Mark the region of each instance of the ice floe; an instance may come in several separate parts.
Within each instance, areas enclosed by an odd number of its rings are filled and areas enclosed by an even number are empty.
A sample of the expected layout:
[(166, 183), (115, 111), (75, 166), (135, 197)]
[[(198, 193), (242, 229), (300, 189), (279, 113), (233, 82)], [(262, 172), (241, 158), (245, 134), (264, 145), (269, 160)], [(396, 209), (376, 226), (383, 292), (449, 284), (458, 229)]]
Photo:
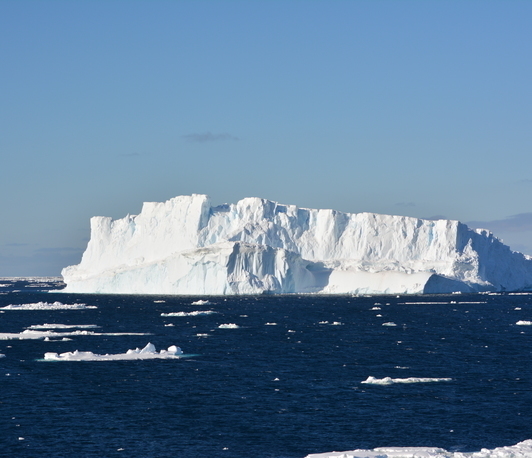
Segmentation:
[(397, 324), (393, 322), (386, 322), (381, 325), (383, 326), (387, 326), (392, 327), (397, 326)]
[(376, 378), (372, 376), (368, 376), (367, 380), (360, 382), (364, 384), (385, 385), (400, 384), (422, 383), (437, 382), (441, 382), (452, 381), (452, 378), (420, 378), (416, 377), (404, 378), (395, 378), (387, 377), (380, 379)]
[(208, 300), (199, 300), (192, 302), (191, 305), (212, 305), (212, 303)]
[(59, 332), (48, 330), (37, 330), (27, 329), (20, 333), (0, 333), (0, 340), (36, 340), (43, 339), (45, 340), (56, 339), (75, 336), (111, 336), (150, 335), (150, 333), (103, 333), (85, 330), (79, 330), (64, 332)]
[(182, 317), (191, 316), (208, 315), (217, 313), (219, 313), (211, 310), (207, 310), (203, 311), (199, 311), (185, 312), (181, 311), (179, 312), (161, 313), (161, 316), (166, 317)]
[(354, 450), (350, 451), (321, 453), (307, 455), (307, 458), (528, 458), (532, 457), (532, 440), (527, 440), (512, 446), (500, 447), (493, 449), (485, 449), (475, 452), (451, 452), (441, 448), (433, 447), (383, 447), (370, 450)]
[(221, 324), (217, 327), (220, 329), (236, 329), (241, 327), (234, 323), (228, 323), (226, 324)]
[(74, 328), (81, 329), (93, 329), (100, 328), (100, 326), (91, 324), (81, 325), (54, 324), (49, 323), (45, 323), (41, 325), (31, 325), (26, 329), (33, 330), (38, 330), (61, 329), (70, 329)]
[(520, 320), (517, 323), (516, 321), (516, 325), (532, 325), (532, 321)]
[(53, 361), (102, 361), (125, 360), (165, 359), (173, 359), (181, 357), (183, 354), (181, 348), (174, 345), (170, 346), (167, 350), (162, 350), (158, 352), (153, 344), (149, 343), (142, 349), (129, 350), (125, 353), (117, 354), (106, 354), (102, 355), (87, 351), (78, 351), (62, 353), (61, 354), (49, 352), (44, 354), (44, 360)]
[(75, 310), (96, 309), (96, 306), (88, 306), (85, 304), (64, 304), (57, 301), (52, 303), (44, 302), (31, 303), (23, 304), (11, 304), (0, 308), (0, 310)]

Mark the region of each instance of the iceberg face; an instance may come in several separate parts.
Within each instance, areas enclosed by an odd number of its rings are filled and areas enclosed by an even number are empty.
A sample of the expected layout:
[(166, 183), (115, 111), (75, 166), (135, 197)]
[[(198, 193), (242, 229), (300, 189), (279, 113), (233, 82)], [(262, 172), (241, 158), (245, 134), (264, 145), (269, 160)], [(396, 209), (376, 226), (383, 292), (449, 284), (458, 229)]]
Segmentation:
[(91, 237), (80, 264), (62, 269), (66, 285), (65, 292), (96, 293), (219, 295), (278, 293), (367, 294), (408, 294), (520, 290), (532, 288), (532, 257), (513, 252), (488, 231), (471, 229), (458, 221), (442, 220), (435, 221), (406, 217), (364, 213), (351, 214), (330, 210), (305, 209), (257, 198), (246, 198), (236, 203), (213, 207), (207, 195), (177, 196), (163, 203), (145, 203), (139, 215), (116, 220), (106, 217), (91, 218)]

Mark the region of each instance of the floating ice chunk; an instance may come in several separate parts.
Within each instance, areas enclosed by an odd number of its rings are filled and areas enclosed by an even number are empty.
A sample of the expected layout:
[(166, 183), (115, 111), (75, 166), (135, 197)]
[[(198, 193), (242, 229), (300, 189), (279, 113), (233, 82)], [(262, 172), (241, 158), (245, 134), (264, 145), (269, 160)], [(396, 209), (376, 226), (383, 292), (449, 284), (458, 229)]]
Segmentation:
[(157, 303), (164, 303), (167, 301), (163, 300), (155, 300), (152, 302)]
[(515, 445), (504, 447), (500, 447), (493, 449), (483, 449), (477, 452), (450, 452), (443, 449), (435, 447), (388, 447), (376, 448), (372, 450), (356, 450), (341, 452), (335, 452), (311, 454), (304, 458), (530, 458), (532, 455), (532, 440), (526, 440)]
[(381, 325), (383, 326), (387, 326), (392, 327), (397, 326), (396, 323), (392, 322), (386, 322)]
[(372, 307), (371, 310), (381, 310), (381, 307)]
[(199, 300), (192, 302), (191, 305), (212, 305), (212, 303), (208, 300)]
[(196, 336), (199, 337), (207, 337), (210, 335), (206, 333), (197, 333)]
[(150, 335), (150, 333), (102, 333), (84, 330), (79, 330), (68, 332), (44, 331), (27, 329), (20, 333), (0, 333), (0, 340), (32, 340), (47, 339), (47, 340), (65, 337), (80, 336), (114, 336), (137, 335)]
[(516, 325), (532, 325), (532, 321), (518, 320), (520, 321), (516, 322)]
[(94, 306), (88, 306), (85, 304), (64, 304), (57, 301), (53, 303), (43, 302), (20, 304), (11, 304), (4, 307), (0, 308), (0, 310), (74, 310), (95, 309), (98, 307)]
[(372, 376), (368, 376), (367, 380), (360, 382), (364, 384), (385, 385), (389, 385), (401, 383), (404, 384), (418, 383), (441, 382), (448, 381), (452, 381), (452, 378), (419, 378), (415, 377), (405, 378), (395, 378), (387, 377), (380, 379), (376, 378)]
[(45, 353), (44, 360), (55, 361), (99, 361), (153, 359), (168, 359), (179, 358), (183, 353), (180, 347), (173, 345), (166, 350), (162, 350), (157, 352), (154, 345), (149, 343), (142, 349), (137, 348), (133, 350), (129, 349), (126, 353), (118, 354), (108, 354), (102, 355), (87, 351), (81, 351), (77, 350), (60, 354), (51, 352)]
[(45, 323), (41, 325), (32, 325), (27, 328), (27, 329), (31, 330), (35, 330), (58, 329), (69, 329), (73, 328), (84, 329), (91, 329), (100, 328), (100, 326), (96, 325), (88, 324), (90, 325), (76, 325), (56, 324)]
[(272, 326), (274, 326), (278, 324), (274, 322), (268, 322), (266, 323), (265, 324), (265, 325)]
[(233, 323), (228, 323), (226, 324), (221, 324), (217, 327), (220, 329), (236, 329), (240, 327), (237, 324)]
[(181, 312), (161, 313), (161, 316), (166, 317), (182, 317), (191, 316), (208, 315), (218, 313), (218, 312), (210, 310), (205, 310), (207, 311), (203, 311)]
[(5, 357), (5, 354), (0, 354), (0, 358), (1, 358)]

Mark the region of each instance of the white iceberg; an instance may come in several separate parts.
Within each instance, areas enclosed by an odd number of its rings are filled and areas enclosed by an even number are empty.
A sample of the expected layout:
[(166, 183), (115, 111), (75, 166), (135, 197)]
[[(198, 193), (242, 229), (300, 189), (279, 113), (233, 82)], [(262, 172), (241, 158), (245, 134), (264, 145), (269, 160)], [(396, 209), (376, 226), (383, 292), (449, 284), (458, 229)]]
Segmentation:
[(386, 447), (376, 448), (372, 450), (354, 450), (350, 451), (321, 453), (307, 455), (305, 458), (532, 458), (532, 440), (527, 440), (512, 446), (500, 447), (493, 449), (485, 449), (475, 452), (452, 452), (436, 447)]
[(149, 343), (142, 349), (137, 348), (133, 350), (129, 350), (125, 353), (119, 354), (108, 354), (102, 355), (93, 353), (89, 351), (81, 351), (77, 350), (73, 352), (68, 352), (59, 354), (51, 352), (45, 353), (44, 360), (57, 361), (105, 361), (128, 360), (164, 359), (171, 359), (180, 358), (183, 354), (181, 348), (174, 345), (170, 346), (167, 350), (162, 350), (158, 352), (153, 344)]
[(532, 290), (532, 257), (515, 252), (486, 230), (469, 228), (456, 220), (424, 220), (416, 218), (365, 213), (350, 214), (332, 210), (305, 209), (257, 198), (245, 198), (235, 204), (212, 206), (209, 197), (203, 195), (178, 196), (163, 203), (144, 203), (141, 214), (117, 220), (100, 216), (91, 218), (91, 237), (80, 264), (63, 269), (62, 274), (67, 285), (63, 292), (96, 293), (211, 295), (278, 293), (363, 294), (405, 294)]
[(522, 320), (518, 320), (520, 321), (516, 322), (516, 325), (532, 325), (532, 321)]
[(372, 376), (368, 376), (367, 380), (360, 382), (363, 384), (386, 385), (399, 384), (424, 383), (439, 382), (445, 382), (452, 381), (452, 378), (420, 378), (416, 377), (404, 378), (395, 378), (387, 377), (380, 379), (376, 378)]
[(236, 329), (241, 327), (234, 323), (228, 323), (226, 324), (221, 324), (217, 327), (220, 329)]
[(39, 310), (75, 310), (96, 309), (96, 306), (88, 306), (85, 304), (64, 304), (57, 301), (52, 303), (44, 302), (31, 303), (23, 304), (11, 304), (0, 308), (0, 310), (26, 310), (24, 311), (32, 310), (30, 311)]

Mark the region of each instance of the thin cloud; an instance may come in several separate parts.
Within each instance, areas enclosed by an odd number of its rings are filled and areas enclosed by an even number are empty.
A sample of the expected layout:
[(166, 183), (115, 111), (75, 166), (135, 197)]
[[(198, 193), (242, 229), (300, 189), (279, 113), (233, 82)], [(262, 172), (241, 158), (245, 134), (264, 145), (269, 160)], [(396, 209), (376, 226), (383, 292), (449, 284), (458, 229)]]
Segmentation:
[(240, 139), (230, 134), (224, 133), (214, 134), (210, 132), (204, 133), (195, 133), (184, 135), (183, 136), (184, 139), (189, 142), (203, 143), (207, 142), (224, 141), (237, 141)]
[(396, 205), (394, 206), (405, 207), (414, 207), (417, 205), (413, 202), (399, 202), (394, 204)]
[(510, 216), (504, 219), (488, 221), (471, 221), (466, 223), (468, 226), (476, 228), (483, 228), (488, 229), (493, 232), (503, 231), (514, 232), (532, 231), (532, 211), (527, 213), (522, 213)]

